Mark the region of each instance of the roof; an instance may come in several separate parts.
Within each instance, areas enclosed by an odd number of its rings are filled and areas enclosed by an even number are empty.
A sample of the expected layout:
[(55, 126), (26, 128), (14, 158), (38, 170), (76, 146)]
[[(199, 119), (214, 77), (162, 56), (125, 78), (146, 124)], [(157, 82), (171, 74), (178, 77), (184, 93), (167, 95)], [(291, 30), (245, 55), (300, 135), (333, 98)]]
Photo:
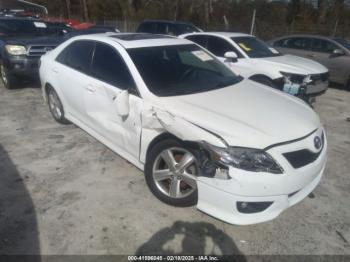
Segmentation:
[(77, 39), (82, 39), (101, 40), (103, 39), (107, 41), (114, 41), (120, 44), (126, 49), (145, 47), (163, 46), (172, 45), (176, 45), (193, 44), (192, 42), (185, 39), (181, 39), (165, 35), (160, 35), (140, 33), (104, 33), (102, 34), (95, 34), (80, 36), (77, 37)]
[(318, 35), (314, 34), (316, 35), (308, 34), (294, 34), (292, 35), (287, 35), (270, 40), (273, 42), (281, 39), (283, 39), (293, 37), (299, 37), (314, 38), (314, 37), (322, 39), (333, 39), (337, 37), (329, 37), (322, 35)]
[(38, 21), (41, 19), (30, 17), (23, 17), (7, 16), (0, 16), (0, 20), (18, 20), (33, 21)]
[(200, 32), (196, 33), (184, 34), (186, 35), (184, 36), (196, 34), (205, 35), (219, 36), (231, 38), (232, 37), (253, 37), (253, 36), (248, 34), (236, 32)]
[(165, 23), (178, 24), (182, 24), (193, 25), (192, 23), (188, 22), (179, 21), (167, 20), (158, 20), (146, 19), (148, 20), (144, 20), (142, 23), (146, 22), (150, 22)]
[(127, 33), (125, 34), (119, 34), (111, 36), (109, 36), (120, 40), (127, 41), (148, 40), (151, 39), (156, 39), (173, 38), (167, 35), (152, 34), (142, 33)]

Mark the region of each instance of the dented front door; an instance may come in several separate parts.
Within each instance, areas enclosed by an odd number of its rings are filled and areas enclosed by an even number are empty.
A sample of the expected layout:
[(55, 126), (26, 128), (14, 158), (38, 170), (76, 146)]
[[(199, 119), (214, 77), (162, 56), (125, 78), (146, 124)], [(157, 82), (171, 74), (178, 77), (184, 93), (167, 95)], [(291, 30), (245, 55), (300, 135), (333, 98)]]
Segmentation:
[[(83, 100), (90, 127), (92, 128), (115, 146), (132, 156), (138, 158), (139, 154), (139, 150), (141, 129), (141, 117), (143, 100), (137, 94), (136, 87), (132, 77), (123, 59), (115, 48), (106, 44), (97, 42), (91, 67), (92, 75), (88, 84), (85, 89)], [(122, 116), (118, 114), (115, 102), (116, 97), (124, 90), (130, 90), (129, 103), (130, 110), (128, 115)]]

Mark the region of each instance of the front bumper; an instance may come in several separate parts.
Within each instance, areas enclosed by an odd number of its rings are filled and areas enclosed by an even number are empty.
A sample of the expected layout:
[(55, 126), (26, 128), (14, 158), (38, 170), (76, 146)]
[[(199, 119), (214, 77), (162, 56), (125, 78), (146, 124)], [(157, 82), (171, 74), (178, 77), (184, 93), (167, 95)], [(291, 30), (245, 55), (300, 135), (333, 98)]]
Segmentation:
[(313, 76), (314, 79), (308, 84), (300, 84), (294, 83), (290, 84), (286, 84), (283, 77), (273, 80), (275, 86), (280, 90), (303, 99), (307, 99), (311, 97), (315, 97), (323, 94), (327, 91), (329, 84), (328, 78), (328, 74), (320, 74), (322, 75), (317, 75)]
[(5, 58), (3, 60), (5, 65), (11, 73), (17, 75), (17, 76), (34, 77), (32, 78), (38, 77), (39, 68), (38, 67), (40, 57), (17, 56), (16, 56)]
[[(241, 225), (253, 224), (268, 221), (274, 219), (283, 211), (301, 201), (313, 191), (320, 181), (325, 168), (326, 162), (327, 141), (324, 139), (324, 145), (317, 159), (313, 162), (297, 169), (293, 168), (286, 158), (283, 157), (283, 153), (290, 152), (304, 148), (312, 148), (314, 137), (321, 134), (324, 131), (321, 129), (316, 132), (305, 139), (292, 143), (274, 147), (267, 151), (284, 169), (284, 174), (279, 175), (273, 174), (248, 172), (230, 167), (229, 172), (231, 179), (226, 180), (204, 177), (199, 177), (197, 181), (198, 191), (198, 201), (197, 208), (202, 211), (219, 219), (232, 224)], [(265, 208), (257, 212), (243, 212), (238, 206), (242, 203), (271, 203)]]

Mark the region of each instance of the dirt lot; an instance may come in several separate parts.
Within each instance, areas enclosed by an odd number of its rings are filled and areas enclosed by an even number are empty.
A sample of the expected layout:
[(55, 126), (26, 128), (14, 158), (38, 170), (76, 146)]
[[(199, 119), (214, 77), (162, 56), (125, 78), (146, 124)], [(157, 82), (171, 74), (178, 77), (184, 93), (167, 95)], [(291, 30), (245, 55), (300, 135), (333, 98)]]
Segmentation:
[(174, 208), (159, 202), (148, 190), (141, 172), (130, 164), (75, 126), (59, 126), (50, 116), (47, 106), (43, 103), (39, 87), (31, 87), (9, 91), (0, 86), (0, 254), (142, 254), (146, 253), (159, 254), (213, 253), (218, 254), (350, 254), (350, 92), (335, 89), (331, 89), (317, 101), (316, 110), (320, 115), (327, 131), (329, 143), (329, 162), (323, 179), (314, 193), (314, 198), (308, 198), (285, 212), (278, 218), (270, 222), (251, 226), (235, 226), (224, 223), (206, 215), (194, 208)]

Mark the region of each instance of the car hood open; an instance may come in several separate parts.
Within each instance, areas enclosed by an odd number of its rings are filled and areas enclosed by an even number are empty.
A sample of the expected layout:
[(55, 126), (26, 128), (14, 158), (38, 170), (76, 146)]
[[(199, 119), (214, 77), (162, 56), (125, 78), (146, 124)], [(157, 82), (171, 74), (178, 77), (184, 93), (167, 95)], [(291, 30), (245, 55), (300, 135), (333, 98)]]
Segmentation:
[(162, 108), (171, 114), (182, 118), (198, 127), (220, 136), (231, 146), (237, 146), (257, 148), (263, 149), (274, 144), (289, 141), (300, 138), (309, 134), (321, 126), (319, 118), (316, 114), (310, 107), (300, 100), (277, 90), (262, 85), (249, 80), (244, 80), (238, 84), (228, 87), (213, 91), (181, 96), (161, 98)]
[(263, 58), (252, 59), (257, 62), (266, 64), (266, 66), (274, 66), (279, 68), (279, 71), (298, 74), (317, 74), (329, 72), (327, 68), (317, 62), (304, 58), (292, 55), (283, 55), (281, 56)]

